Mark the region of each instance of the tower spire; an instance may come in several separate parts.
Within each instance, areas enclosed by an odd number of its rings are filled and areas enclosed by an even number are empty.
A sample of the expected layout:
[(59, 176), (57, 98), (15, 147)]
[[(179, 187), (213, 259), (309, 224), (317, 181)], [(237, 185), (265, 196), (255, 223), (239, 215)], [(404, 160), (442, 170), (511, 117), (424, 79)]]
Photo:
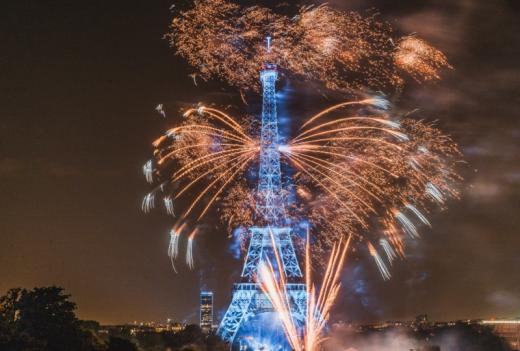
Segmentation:
[(256, 207), (266, 223), (272, 225), (280, 224), (282, 218), (284, 214), (284, 204), (282, 191), (280, 161), (280, 153), (278, 149), (278, 124), (276, 104), (276, 90), (275, 86), (278, 75), (275, 65), (266, 63), (260, 74), (263, 91), (262, 118), (260, 148), (260, 158), (259, 175)]

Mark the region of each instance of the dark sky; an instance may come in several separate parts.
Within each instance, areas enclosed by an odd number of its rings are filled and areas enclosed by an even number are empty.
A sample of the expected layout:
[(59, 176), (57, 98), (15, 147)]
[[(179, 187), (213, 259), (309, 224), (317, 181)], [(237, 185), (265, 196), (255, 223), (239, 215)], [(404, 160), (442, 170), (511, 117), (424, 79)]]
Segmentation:
[[(65, 287), (78, 304), (80, 317), (105, 323), (172, 318), (192, 320), (196, 315), (199, 288), (215, 289), (217, 309), (226, 307), (240, 263), (229, 257), (225, 233), (208, 228), (211, 239), (201, 243), (197, 253), (198, 270), (173, 273), (166, 252), (170, 220), (160, 213), (143, 215), (138, 207), (148, 188), (141, 174), (141, 166), (150, 156), (150, 142), (175, 120), (163, 121), (153, 110), (158, 103), (165, 103), (173, 119), (179, 103), (218, 100), (219, 85), (193, 86), (184, 62), (174, 56), (161, 35), (168, 29), (170, 1), (37, 1), (17, 0), (4, 4), (0, 16), (0, 293), (17, 286), (29, 287), (54, 284)], [(519, 228), (520, 188), (520, 68), (520, 8), (517, 1), (460, 0), (400, 1), (335, 1), (328, 3), (350, 9), (376, 8), (403, 33), (416, 32), (446, 53), (455, 69), (444, 74), (445, 80), (433, 85), (411, 83), (395, 103), (402, 110), (420, 109), (417, 115), (437, 123), (460, 143), (468, 164), (460, 169), (465, 178), (462, 201), (451, 203), (448, 211), (432, 215), (433, 228), (409, 248), (407, 260), (394, 264), (392, 281), (383, 282), (369, 259), (351, 262), (345, 273), (345, 282), (336, 317), (360, 320), (408, 318), (426, 312), (434, 319), (499, 316), (520, 317), (520, 232)]]

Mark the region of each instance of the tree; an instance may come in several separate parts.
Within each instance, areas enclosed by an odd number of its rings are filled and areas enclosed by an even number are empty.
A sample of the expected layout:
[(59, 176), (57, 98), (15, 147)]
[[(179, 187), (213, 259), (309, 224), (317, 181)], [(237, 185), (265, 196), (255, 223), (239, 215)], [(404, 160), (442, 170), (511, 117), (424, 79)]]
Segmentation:
[(6, 295), (0, 297), (0, 350), (9, 351), (93, 351), (98, 349), (98, 345), (89, 331), (83, 329), (80, 322), (75, 315), (76, 304), (69, 300), (70, 296), (64, 293), (61, 287), (48, 287), (36, 288), (29, 290), (16, 288), (9, 290)]
[(225, 351), (229, 350), (229, 345), (223, 341), (220, 337), (214, 334), (210, 334), (206, 339), (206, 347), (207, 351)]
[(136, 351), (138, 350), (136, 345), (129, 340), (123, 338), (115, 337), (111, 336), (109, 339), (107, 351)]
[(184, 349), (182, 348), (188, 346), (190, 347), (194, 347), (193, 345), (203, 345), (203, 333), (198, 325), (187, 325), (183, 330), (176, 333), (172, 335), (164, 336), (166, 346), (167, 346), (175, 350)]

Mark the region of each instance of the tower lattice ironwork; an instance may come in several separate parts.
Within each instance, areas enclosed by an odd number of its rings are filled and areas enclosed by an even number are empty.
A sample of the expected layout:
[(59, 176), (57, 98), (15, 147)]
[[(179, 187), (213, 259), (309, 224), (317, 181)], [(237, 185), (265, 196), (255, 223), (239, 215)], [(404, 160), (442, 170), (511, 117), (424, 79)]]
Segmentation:
[(266, 332), (270, 326), (261, 324), (275, 323), (272, 316), (265, 319), (260, 318), (261, 314), (275, 312), (268, 298), (262, 291), (255, 278), (260, 261), (267, 260), (273, 262), (274, 250), (279, 253), (282, 267), (276, 269), (283, 270), (288, 280), (287, 290), (289, 297), (292, 317), (302, 325), (305, 323), (306, 307), (306, 289), (303, 283), (302, 274), (292, 241), (292, 228), (283, 224), (287, 223), (285, 216), (285, 203), (281, 177), (277, 111), (276, 106), (276, 90), (275, 86), (278, 73), (275, 65), (265, 65), (260, 74), (263, 92), (260, 161), (256, 208), (262, 225), (249, 228), (250, 242), (241, 277), (241, 282), (234, 284), (232, 300), (218, 330), (219, 335), (235, 349), (251, 350), (250, 346), (244, 348), (242, 340), (246, 340), (247, 345), (252, 345), (249, 341), (254, 338), (261, 339), (255, 341), (258, 348), (271, 349), (276, 342), (279, 350), (285, 350), (284, 346), (280, 346), (280, 341), (273, 341), (270, 332)]

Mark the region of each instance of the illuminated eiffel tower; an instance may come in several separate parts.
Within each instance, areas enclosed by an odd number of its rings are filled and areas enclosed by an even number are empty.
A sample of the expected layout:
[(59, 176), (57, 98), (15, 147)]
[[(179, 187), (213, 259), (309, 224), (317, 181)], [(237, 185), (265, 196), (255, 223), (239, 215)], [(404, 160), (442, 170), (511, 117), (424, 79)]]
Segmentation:
[[(263, 225), (249, 228), (250, 240), (247, 254), (241, 276), (241, 282), (234, 284), (232, 300), (218, 330), (218, 334), (236, 350), (290, 350), (281, 326), (276, 322), (277, 318), (271, 303), (254, 279), (260, 262), (264, 260), (275, 261), (273, 243), (280, 256), (282, 267), (276, 267), (284, 271), (288, 281), (287, 287), (293, 319), (303, 326), (305, 322), (307, 296), (302, 274), (292, 241), (292, 229), (286, 226), (285, 207), (281, 178), (280, 157), (278, 138), (278, 124), (276, 104), (276, 90), (275, 86), (278, 75), (276, 65), (266, 64), (260, 72), (260, 78), (263, 89), (262, 119), (260, 149), (260, 161), (256, 209), (261, 218), (257, 218)], [(269, 36), (267, 40), (269, 51), (270, 41)]]

